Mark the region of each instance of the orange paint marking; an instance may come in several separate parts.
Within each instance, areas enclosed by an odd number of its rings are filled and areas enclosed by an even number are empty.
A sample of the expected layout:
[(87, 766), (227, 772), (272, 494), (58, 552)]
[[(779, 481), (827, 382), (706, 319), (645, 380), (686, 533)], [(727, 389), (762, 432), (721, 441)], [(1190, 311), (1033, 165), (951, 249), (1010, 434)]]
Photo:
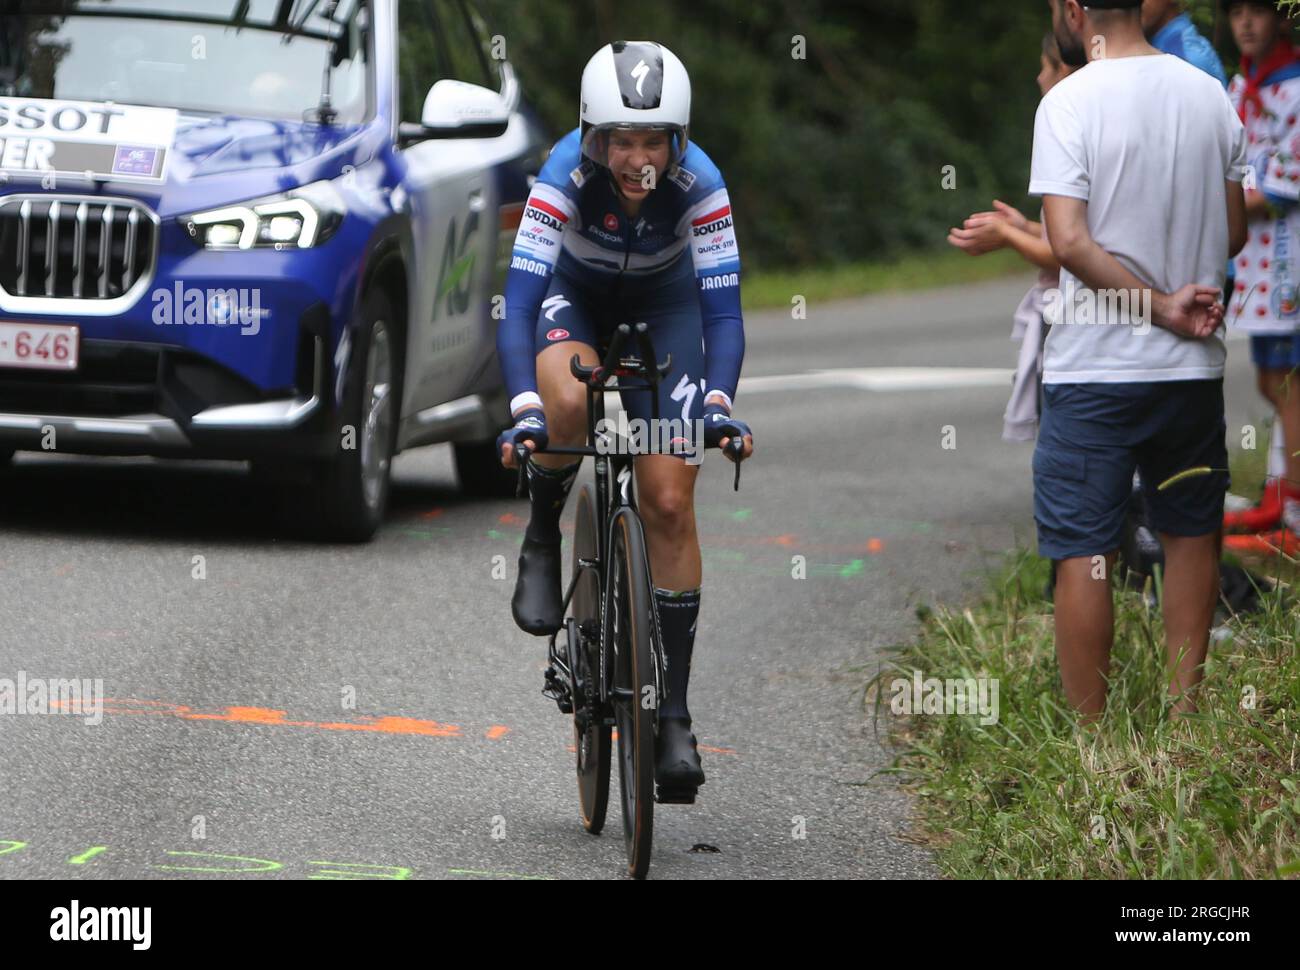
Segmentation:
[(875, 554), (882, 552), (884, 549), (885, 544), (881, 539), (873, 537), (867, 542), (866, 547), (868, 553)]
[(431, 721), (397, 716), (386, 716), (375, 718), (367, 716), (362, 719), (371, 722), (359, 724), (351, 723), (313, 723), (308, 725), (319, 729), (369, 731), (386, 733), (445, 737), (462, 737), (460, 726)]
[(434, 508), (421, 514), (421, 518), (426, 519), (432, 519), (440, 517), (444, 513), (444, 509), (440, 508)]
[(502, 725), (493, 725), (487, 732), (485, 736), (490, 740), (497, 740), (509, 733), (510, 729)]
[(499, 523), (507, 525), (519, 525), (526, 526), (528, 520), (508, 511), (499, 517)]
[(245, 706), (227, 706), (224, 714), (205, 714), (185, 713), (177, 715), (186, 719), (197, 720), (208, 720), (293, 726), (315, 726), (310, 722), (291, 722), (286, 720), (287, 711)]

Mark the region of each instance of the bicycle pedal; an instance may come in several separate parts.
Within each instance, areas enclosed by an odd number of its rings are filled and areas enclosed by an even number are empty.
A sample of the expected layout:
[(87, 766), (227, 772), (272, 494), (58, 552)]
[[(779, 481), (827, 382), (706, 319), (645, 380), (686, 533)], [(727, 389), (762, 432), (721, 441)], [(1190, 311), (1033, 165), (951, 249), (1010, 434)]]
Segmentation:
[(676, 804), (691, 805), (695, 803), (698, 789), (690, 787), (665, 787), (656, 785), (656, 801), (660, 804)]

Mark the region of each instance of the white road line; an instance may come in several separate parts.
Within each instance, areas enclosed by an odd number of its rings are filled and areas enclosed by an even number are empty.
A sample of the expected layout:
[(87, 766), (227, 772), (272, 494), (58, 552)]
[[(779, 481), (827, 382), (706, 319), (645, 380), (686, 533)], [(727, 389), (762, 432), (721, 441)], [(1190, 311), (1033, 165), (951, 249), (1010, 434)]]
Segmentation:
[(981, 387), (1009, 388), (1014, 374), (1011, 369), (943, 367), (881, 367), (817, 370), (794, 374), (741, 378), (739, 392), (743, 394), (828, 388), (849, 388), (877, 392), (959, 389)]

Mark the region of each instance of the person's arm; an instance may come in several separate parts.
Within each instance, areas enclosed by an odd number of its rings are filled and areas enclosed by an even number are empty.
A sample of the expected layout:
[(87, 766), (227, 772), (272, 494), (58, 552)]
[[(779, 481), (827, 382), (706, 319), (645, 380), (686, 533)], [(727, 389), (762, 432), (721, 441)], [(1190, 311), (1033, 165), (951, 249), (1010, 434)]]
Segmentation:
[(1229, 258), (1235, 258), (1246, 245), (1248, 230), (1248, 222), (1251, 217), (1250, 208), (1251, 201), (1250, 196), (1258, 193), (1244, 193), (1241, 182), (1228, 179), (1225, 183), (1229, 230)]
[(505, 286), (506, 315), (497, 330), (497, 349), (513, 416), (517, 416), (526, 409), (542, 407), (536, 379), (535, 330), (541, 305), (549, 286), (564, 234), (575, 213), (573, 205), (560, 189), (539, 180), (533, 188), (527, 201), (516, 236)]
[[(705, 404), (720, 404), (730, 413), (736, 392), (744, 357), (745, 343), (740, 295), (740, 261), (729, 198), (725, 186), (721, 186), (691, 207), (683, 218), (682, 226), (691, 251), (701, 306), (706, 375), (693, 375), (692, 379), (704, 376), (706, 391)], [(699, 237), (695, 233), (704, 226), (717, 226), (707, 236)]]
[(1008, 246), (1014, 249), (1026, 260), (1044, 270), (1057, 273), (1060, 269), (1060, 264), (1052, 250), (1050, 243), (1043, 238), (1040, 224), (1031, 222), (1026, 224), (1035, 228), (1032, 230), (1021, 230), (1009, 224), (1005, 224), (1002, 233)]
[(1087, 202), (1080, 199), (1049, 194), (1044, 196), (1044, 208), (1051, 248), (1062, 266), (1089, 288), (1096, 290), (1133, 290), (1150, 291), (1152, 295), (1152, 323), (1185, 337), (1200, 339), (1210, 336), (1223, 321), (1223, 308), (1218, 302), (1220, 291), (1218, 287), (1190, 284), (1172, 294), (1155, 290), (1125, 267), (1111, 254), (1098, 245), (1091, 235), (1087, 218)]

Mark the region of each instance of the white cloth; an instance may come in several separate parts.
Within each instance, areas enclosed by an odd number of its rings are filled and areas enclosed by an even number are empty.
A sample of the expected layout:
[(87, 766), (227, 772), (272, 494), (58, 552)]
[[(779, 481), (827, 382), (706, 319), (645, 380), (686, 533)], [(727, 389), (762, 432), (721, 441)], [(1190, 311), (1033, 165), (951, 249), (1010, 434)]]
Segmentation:
[[(1247, 244), (1235, 260), (1236, 290), (1227, 313), (1228, 326), (1244, 332), (1262, 335), (1287, 335), (1300, 331), (1300, 217), (1300, 205), (1283, 206), (1276, 219), (1252, 219)], [(1300, 197), (1300, 77), (1264, 86), (1259, 91), (1265, 114), (1252, 107), (1246, 122), (1248, 164), (1254, 172), (1257, 191), (1294, 204)], [(1233, 79), (1229, 92), (1232, 103), (1240, 107), (1246, 82), (1240, 74)]]
[[(1095, 60), (1056, 85), (1041, 101), (1036, 118), (1030, 194), (1078, 198), (1088, 203), (1088, 223), (1093, 239), (1148, 286), (1171, 293), (1192, 282), (1222, 287), (1229, 256), (1225, 179), (1241, 181), (1245, 174), (1245, 130), (1217, 80), (1174, 56), (1165, 54)], [(1066, 310), (1077, 300), (1096, 309), (1088, 316), (1081, 309), (1050, 328), (1045, 352), (1044, 383), (1128, 382), (1212, 379), (1223, 375), (1225, 348), (1219, 334), (1205, 340), (1186, 339), (1151, 325), (1149, 319), (1088, 291), (1064, 268), (1060, 282)]]
[[(1044, 319), (1043, 314), (1049, 290), (1059, 286), (1059, 273), (1043, 270), (1039, 274), (1036, 284), (1027, 292), (1013, 315), (1012, 341), (1021, 341), (1011, 397), (1004, 413), (1003, 440), (1010, 442), (1033, 442), (1036, 438), (1039, 414), (1039, 400), (1043, 359)], [(1042, 238), (1046, 239), (1045, 225)]]

